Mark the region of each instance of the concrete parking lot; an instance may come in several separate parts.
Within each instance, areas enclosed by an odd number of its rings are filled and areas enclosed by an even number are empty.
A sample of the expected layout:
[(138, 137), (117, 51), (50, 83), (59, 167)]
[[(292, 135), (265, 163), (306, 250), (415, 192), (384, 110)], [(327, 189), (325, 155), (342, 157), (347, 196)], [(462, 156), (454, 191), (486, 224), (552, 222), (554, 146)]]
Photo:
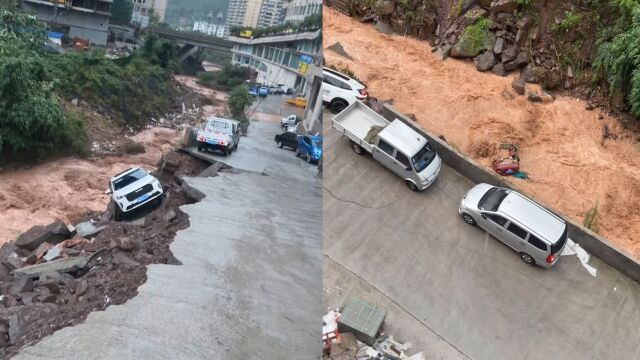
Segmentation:
[(640, 288), (638, 284), (593, 257), (589, 263), (599, 271), (593, 278), (581, 265), (575, 256), (562, 257), (556, 267), (548, 270), (525, 265), (515, 252), (482, 230), (465, 224), (457, 213), (459, 201), (473, 183), (444, 165), (436, 184), (422, 193), (412, 193), (400, 179), (367, 156), (359, 156), (351, 151), (347, 140), (330, 128), (330, 120), (325, 113), (325, 142), (323, 210), (324, 266), (324, 306), (337, 306), (350, 296), (358, 295), (385, 306), (389, 312), (387, 323), (405, 341), (413, 341), (415, 350), (424, 350), (435, 358), (508, 359), (636, 359), (640, 356)]

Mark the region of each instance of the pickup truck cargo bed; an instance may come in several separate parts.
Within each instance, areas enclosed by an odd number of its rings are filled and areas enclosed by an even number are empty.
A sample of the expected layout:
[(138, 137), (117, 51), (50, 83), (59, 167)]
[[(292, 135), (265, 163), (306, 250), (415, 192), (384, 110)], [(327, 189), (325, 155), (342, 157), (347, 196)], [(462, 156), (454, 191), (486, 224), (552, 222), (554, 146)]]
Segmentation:
[(372, 149), (371, 145), (364, 141), (368, 133), (373, 126), (386, 127), (390, 123), (370, 108), (360, 102), (355, 102), (333, 117), (333, 125), (336, 130), (344, 134), (350, 139), (359, 145), (368, 152), (371, 153)]

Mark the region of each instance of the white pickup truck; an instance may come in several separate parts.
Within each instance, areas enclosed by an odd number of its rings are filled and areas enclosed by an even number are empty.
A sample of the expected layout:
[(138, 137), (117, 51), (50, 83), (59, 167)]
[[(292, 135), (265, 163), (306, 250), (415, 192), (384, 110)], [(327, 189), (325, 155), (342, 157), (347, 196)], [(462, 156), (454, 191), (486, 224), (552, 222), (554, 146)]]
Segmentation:
[(225, 156), (229, 155), (230, 153), (238, 148), (240, 138), (239, 121), (214, 117), (209, 117), (203, 129), (199, 129), (197, 133), (198, 151), (203, 151), (209, 149), (222, 151)]
[(351, 146), (354, 152), (361, 155), (367, 152), (377, 161), (405, 180), (408, 187), (414, 191), (422, 191), (431, 185), (436, 179), (439, 174), (442, 162), (425, 137), (397, 118), (390, 122), (359, 101), (355, 101), (341, 112), (333, 117), (332, 123), (334, 128), (348, 137), (351, 141)]

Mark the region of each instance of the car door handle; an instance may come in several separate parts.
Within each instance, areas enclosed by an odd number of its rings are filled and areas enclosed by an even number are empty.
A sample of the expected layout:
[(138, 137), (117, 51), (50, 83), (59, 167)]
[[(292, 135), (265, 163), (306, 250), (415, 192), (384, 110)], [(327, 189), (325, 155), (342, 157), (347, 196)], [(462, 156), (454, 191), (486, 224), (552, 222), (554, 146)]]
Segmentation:
[(502, 232), (503, 231), (502, 228), (498, 228), (500, 227), (496, 228), (498, 231)]

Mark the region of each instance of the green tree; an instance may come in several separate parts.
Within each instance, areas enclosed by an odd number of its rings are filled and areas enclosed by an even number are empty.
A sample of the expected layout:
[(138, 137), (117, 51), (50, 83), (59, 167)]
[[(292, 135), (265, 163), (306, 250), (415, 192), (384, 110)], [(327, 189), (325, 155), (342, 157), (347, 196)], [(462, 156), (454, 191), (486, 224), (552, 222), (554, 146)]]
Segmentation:
[(248, 121), (245, 111), (254, 101), (254, 97), (249, 94), (247, 86), (241, 85), (243, 86), (237, 86), (233, 89), (229, 95), (228, 104), (231, 114), (233, 118), (242, 122)]
[(110, 22), (116, 24), (130, 24), (131, 22), (133, 10), (133, 3), (129, 0), (114, 0), (112, 5), (111, 12), (111, 18)]
[(630, 106), (631, 113), (640, 118), (640, 5), (636, 4), (632, 11), (632, 16), (629, 26), (619, 34), (614, 36), (611, 40), (602, 42), (599, 46), (597, 56), (594, 67), (604, 73), (612, 93), (617, 93), (623, 95), (626, 101)]

